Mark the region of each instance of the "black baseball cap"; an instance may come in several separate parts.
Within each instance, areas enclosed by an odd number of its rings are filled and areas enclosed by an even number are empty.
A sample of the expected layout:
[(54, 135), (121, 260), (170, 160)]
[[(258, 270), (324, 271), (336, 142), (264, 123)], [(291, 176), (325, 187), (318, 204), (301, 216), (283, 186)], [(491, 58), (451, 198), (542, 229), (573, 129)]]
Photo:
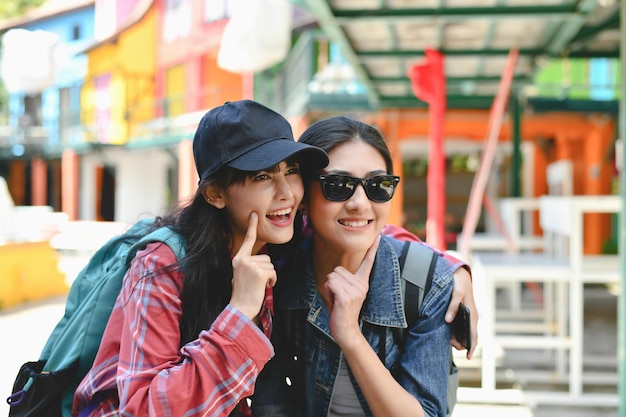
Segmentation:
[(327, 153), (316, 147), (294, 141), (290, 123), (280, 114), (253, 100), (243, 100), (225, 103), (208, 111), (201, 119), (193, 139), (193, 153), (197, 171), (201, 182), (226, 165), (239, 170), (256, 172), (267, 169), (296, 154), (300, 163), (313, 170), (325, 167), (329, 162)]

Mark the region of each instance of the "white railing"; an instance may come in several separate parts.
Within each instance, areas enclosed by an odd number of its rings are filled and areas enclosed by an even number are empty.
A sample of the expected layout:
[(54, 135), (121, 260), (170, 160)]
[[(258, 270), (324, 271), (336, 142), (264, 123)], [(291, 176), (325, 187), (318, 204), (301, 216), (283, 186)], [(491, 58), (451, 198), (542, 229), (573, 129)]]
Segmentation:
[[(617, 404), (618, 399), (616, 394), (598, 392), (592, 393), (583, 391), (583, 384), (601, 380), (604, 386), (616, 380), (615, 369), (617, 362), (616, 357), (599, 378), (584, 370), (585, 362), (596, 358), (583, 357), (584, 295), (585, 284), (616, 284), (620, 282), (619, 261), (618, 255), (585, 255), (584, 250), (584, 214), (589, 213), (622, 213), (622, 201), (618, 195), (590, 196), (545, 195), (538, 198), (540, 225), (544, 234), (544, 251), (514, 253), (474, 252), (472, 266), (480, 317), (479, 334), (479, 343), (481, 355), (481, 389), (492, 393), (496, 388), (496, 371), (498, 359), (503, 349), (528, 349), (553, 351), (552, 369), (545, 370), (542, 380), (550, 382), (563, 381), (567, 384), (567, 391), (545, 391), (541, 393), (541, 400), (547, 402), (569, 402), (582, 401), (603, 403), (608, 406)], [(530, 335), (528, 329), (503, 331), (507, 316), (496, 310), (496, 289), (506, 283), (518, 285), (529, 282), (542, 284), (543, 296), (539, 303), (540, 321), (543, 326), (539, 332)], [(524, 395), (530, 399), (534, 394), (525, 389)], [(605, 357), (604, 362), (611, 362), (611, 358)], [(521, 320), (518, 324), (531, 322)]]

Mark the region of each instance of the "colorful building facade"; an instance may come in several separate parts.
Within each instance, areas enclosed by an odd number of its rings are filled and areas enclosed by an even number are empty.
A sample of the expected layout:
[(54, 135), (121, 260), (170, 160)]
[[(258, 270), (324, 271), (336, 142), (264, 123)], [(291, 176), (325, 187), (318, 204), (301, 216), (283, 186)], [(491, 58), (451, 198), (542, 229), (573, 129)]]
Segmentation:
[[(0, 126), (0, 174), (6, 179), (15, 203), (19, 205), (51, 205), (60, 211), (62, 203), (61, 157), (63, 150), (83, 141), (80, 119), (80, 89), (87, 70), (87, 57), (79, 51), (94, 39), (94, 0), (72, 0), (65, 2), (51, 2), (20, 17), (0, 22), (5, 53), (12, 49), (7, 43), (12, 34), (16, 34), (15, 40), (18, 44), (14, 56), (4, 56), (3, 69), (4, 84), (8, 91), (8, 105)], [(30, 55), (22, 52), (29, 38), (35, 43)], [(52, 39), (42, 50), (42, 39)]]
[[(43, 148), (38, 154), (19, 158), (9, 155), (1, 161), (17, 204), (49, 204), (77, 219), (133, 221), (140, 216), (158, 214), (194, 193), (197, 182), (191, 151), (191, 139), (203, 112), (230, 99), (254, 98), (278, 110), (292, 122), (296, 137), (313, 121), (330, 114), (348, 113), (372, 122), (382, 130), (394, 151), (396, 172), (404, 176), (403, 184), (417, 183), (403, 170), (410, 161), (427, 157), (429, 123), (427, 110), (416, 108), (371, 108), (354, 72), (336, 45), (296, 8), (302, 23), (293, 25), (293, 49), (282, 64), (255, 74), (236, 74), (220, 69), (217, 60), (223, 32), (230, 15), (229, 0), (94, 0), (84, 7), (92, 14), (81, 19), (88, 25), (89, 42), (82, 42), (74, 57), (82, 62), (83, 71), (66, 71), (82, 75), (78, 84), (57, 80), (56, 93), (42, 93), (42, 140), (48, 148), (55, 146), (55, 155)], [(602, 62), (586, 61), (548, 66), (535, 77), (534, 92), (524, 104), (519, 127), (523, 164), (520, 173), (510, 172), (516, 132), (511, 113), (500, 130), (498, 156), (489, 193), (492, 199), (511, 195), (510, 179), (519, 175), (522, 196), (538, 196), (548, 192), (545, 175), (547, 164), (567, 158), (573, 162), (573, 194), (612, 194), (616, 166), (613, 155), (616, 123), (611, 105), (617, 97), (611, 95), (613, 79)], [(444, 132), (448, 157), (460, 155), (477, 160), (489, 127), (489, 109), (452, 109), (446, 113)], [(471, 173), (461, 178), (448, 171), (449, 204), (454, 228), (462, 220), (469, 193)], [(404, 224), (413, 207), (425, 206), (424, 186), (406, 187), (394, 198), (391, 222)], [(611, 218), (605, 215), (594, 215), (587, 221), (591, 230), (588, 250), (596, 253), (611, 234)], [(13, 126), (27, 101), (12, 97), (8, 126)], [(66, 11), (54, 16), (72, 29), (70, 18), (76, 11)], [(578, 86), (600, 80), (603, 84), (582, 94)], [(10, 27), (31, 27), (40, 20), (26, 19)], [(585, 109), (567, 108), (562, 103), (584, 103)], [(568, 80), (570, 88), (564, 91), (563, 79)], [(555, 85), (561, 96), (551, 94)], [(72, 111), (63, 110), (66, 101)], [(542, 98), (553, 100), (546, 105)]]

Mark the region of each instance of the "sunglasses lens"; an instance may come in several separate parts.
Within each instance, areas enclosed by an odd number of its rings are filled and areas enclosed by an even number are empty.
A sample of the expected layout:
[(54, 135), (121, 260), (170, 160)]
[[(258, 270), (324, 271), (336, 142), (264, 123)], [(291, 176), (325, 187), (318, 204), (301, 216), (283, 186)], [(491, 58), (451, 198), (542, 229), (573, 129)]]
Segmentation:
[(319, 177), (322, 185), (322, 189), (324, 196), (327, 200), (336, 202), (345, 201), (351, 198), (359, 184), (363, 183), (366, 195), (372, 202), (388, 202), (393, 196), (400, 178), (390, 175), (381, 175), (365, 179), (341, 175), (324, 175)]
[(354, 192), (356, 185), (355, 181), (349, 177), (338, 175), (327, 175), (323, 181), (323, 191), (325, 198), (331, 201), (344, 201), (350, 198)]
[(381, 175), (368, 179), (366, 187), (367, 194), (370, 199), (375, 202), (386, 202), (390, 200), (393, 196), (395, 191), (396, 182), (396, 178), (392, 176)]

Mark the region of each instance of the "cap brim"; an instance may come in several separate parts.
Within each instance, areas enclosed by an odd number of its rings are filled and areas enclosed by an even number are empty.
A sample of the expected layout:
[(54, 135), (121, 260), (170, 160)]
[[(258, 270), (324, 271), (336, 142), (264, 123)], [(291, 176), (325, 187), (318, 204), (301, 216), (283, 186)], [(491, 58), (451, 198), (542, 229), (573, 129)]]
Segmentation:
[(281, 138), (265, 143), (226, 164), (230, 167), (244, 171), (259, 171), (267, 169), (276, 165), (282, 161), (291, 157), (296, 157), (301, 164), (305, 164), (309, 170), (321, 169), (327, 165), (329, 161), (327, 154), (322, 150), (316, 147), (290, 140)]

